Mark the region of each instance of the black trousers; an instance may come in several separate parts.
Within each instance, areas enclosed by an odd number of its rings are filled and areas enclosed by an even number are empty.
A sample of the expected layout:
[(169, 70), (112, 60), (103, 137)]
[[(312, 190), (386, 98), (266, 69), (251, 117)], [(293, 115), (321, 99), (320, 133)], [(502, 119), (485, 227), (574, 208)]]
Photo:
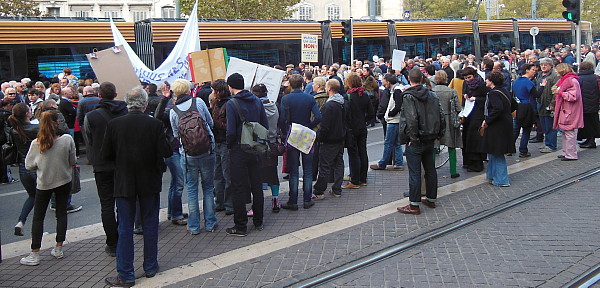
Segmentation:
[(61, 242), (65, 241), (67, 226), (67, 206), (68, 198), (70, 194), (71, 182), (63, 185), (49, 190), (37, 190), (36, 193), (34, 208), (34, 214), (32, 224), (32, 240), (31, 249), (37, 249), (41, 248), (41, 243), (43, 234), (46, 212), (52, 195), (55, 194), (56, 202), (56, 209), (55, 214), (57, 222), (56, 231), (56, 242)]
[(332, 190), (338, 194), (342, 193), (341, 185), (343, 180), (344, 166), (343, 158), (344, 146), (344, 142), (331, 144), (327, 143), (320, 144), (320, 150), (319, 173), (317, 181), (314, 186), (314, 195), (322, 195), (327, 188), (327, 184), (333, 175), (333, 183)]
[(109, 246), (116, 247), (118, 240), (117, 220), (115, 211), (114, 186), (114, 171), (102, 171), (100, 172), (95, 172), (95, 180), (101, 207), (101, 218), (104, 230), (107, 238), (105, 243)]
[(353, 138), (355, 142), (353, 146), (348, 148), (348, 153), (349, 163), (351, 174), (351, 183), (357, 185), (367, 182), (368, 158), (366, 145), (367, 133), (365, 132), (357, 135), (355, 134)]
[(247, 231), (247, 225), (248, 219), (245, 205), (251, 193), (252, 197), (253, 222), (255, 226), (259, 226), (263, 224), (264, 197), (262, 189), (261, 162), (259, 157), (242, 151), (238, 146), (230, 150), (230, 169), (232, 184), (232, 199), (233, 203), (235, 228), (240, 231)]

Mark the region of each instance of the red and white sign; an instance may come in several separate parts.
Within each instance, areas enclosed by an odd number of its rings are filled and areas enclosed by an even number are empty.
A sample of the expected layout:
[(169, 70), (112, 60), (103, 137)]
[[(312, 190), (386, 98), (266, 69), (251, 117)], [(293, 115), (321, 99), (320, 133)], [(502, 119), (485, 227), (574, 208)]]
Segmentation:
[(301, 55), (301, 61), (308, 63), (318, 63), (318, 36), (309, 34), (301, 34), (302, 39), (301, 48), (302, 48)]

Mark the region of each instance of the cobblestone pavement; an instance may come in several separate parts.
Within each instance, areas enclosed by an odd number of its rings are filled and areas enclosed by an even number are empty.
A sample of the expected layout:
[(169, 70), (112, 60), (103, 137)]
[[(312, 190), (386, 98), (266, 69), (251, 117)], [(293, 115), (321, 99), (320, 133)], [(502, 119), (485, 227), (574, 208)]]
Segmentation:
[[(600, 154), (593, 150), (581, 151), (579, 161), (566, 163), (555, 160), (511, 175), (512, 186), (508, 188), (499, 188), (483, 184), (440, 198), (440, 206), (434, 210), (426, 210), (418, 217), (399, 214), (388, 215), (339, 231), (250, 260), (229, 266), (195, 277), (183, 277), (171, 287), (227, 287), (253, 287), (262, 286), (281, 287), (381, 249), (397, 242), (409, 239), (495, 205), (599, 166)], [(265, 212), (265, 231), (253, 231), (245, 238), (231, 237), (224, 233), (225, 228), (232, 225), (232, 218), (219, 212), (218, 219), (219, 228), (216, 233), (204, 233), (194, 236), (187, 234), (184, 227), (174, 226), (167, 222), (160, 223), (159, 258), (161, 270), (166, 271), (227, 252), (281, 236), (359, 212), (402, 199), (402, 192), (407, 189), (407, 172), (369, 171), (369, 185), (357, 190), (344, 191), (343, 198), (319, 201), (312, 209), (294, 212), (284, 211), (277, 214)], [(115, 260), (104, 254), (104, 236), (65, 244), (65, 258), (57, 261), (51, 257), (49, 247), (44, 247), (41, 265), (34, 267), (27, 267), (17, 264), (21, 256), (5, 259), (0, 266), (0, 287), (104, 287), (104, 278), (115, 274)], [(448, 178), (447, 165), (440, 170), (440, 187), (479, 175), (459, 169), (462, 176), (456, 179)], [(137, 275), (144, 273), (141, 268), (143, 245), (142, 236), (135, 236)], [(516, 157), (508, 157), (509, 165), (521, 160)], [(53, 225), (51, 216), (46, 225)], [(265, 204), (267, 211), (271, 205)]]
[[(554, 193), (534, 200), (420, 246), (381, 262), (335, 280), (324, 286), (347, 287), (504, 287), (561, 287), (600, 262), (600, 241), (597, 222), (589, 220), (600, 218), (600, 210), (597, 206), (600, 200), (597, 185), (600, 181), (600, 176), (596, 176)], [(575, 194), (579, 200), (571, 201)]]

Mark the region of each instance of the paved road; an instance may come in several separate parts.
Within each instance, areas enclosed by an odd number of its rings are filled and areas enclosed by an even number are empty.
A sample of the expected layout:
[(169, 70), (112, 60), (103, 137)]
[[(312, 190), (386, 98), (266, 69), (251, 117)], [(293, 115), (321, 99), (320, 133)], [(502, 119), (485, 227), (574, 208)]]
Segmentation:
[[(21, 183), (12, 184), (0, 185), (0, 221), (1, 243), (6, 244), (23, 240), (30, 239), (32, 212), (29, 216), (25, 228), (25, 237), (13, 236), (14, 226), (18, 219), (23, 202), (28, 197)], [(69, 229), (80, 227), (101, 222), (100, 215), (100, 207), (95, 184), (93, 180), (93, 173), (91, 165), (84, 165), (87, 161), (84, 154), (79, 161), (81, 167), (82, 191), (73, 196), (72, 203), (83, 206), (82, 211), (75, 213), (69, 215)], [(376, 126), (369, 129), (369, 136), (367, 142), (370, 161), (376, 161), (381, 157), (383, 149), (383, 131), (380, 123)], [(163, 175), (163, 197), (161, 197), (161, 208), (167, 207), (167, 200), (166, 193), (168, 189), (171, 177), (169, 171)], [(54, 217), (46, 217), (45, 228), (46, 232), (55, 233), (55, 222)], [(13, 177), (18, 178), (18, 169), (14, 167), (11, 168)], [(345, 165), (348, 166), (347, 156), (345, 156)], [(184, 203), (188, 203), (184, 192)], [(286, 185), (281, 189), (287, 189)], [(285, 181), (281, 177), (281, 181)]]

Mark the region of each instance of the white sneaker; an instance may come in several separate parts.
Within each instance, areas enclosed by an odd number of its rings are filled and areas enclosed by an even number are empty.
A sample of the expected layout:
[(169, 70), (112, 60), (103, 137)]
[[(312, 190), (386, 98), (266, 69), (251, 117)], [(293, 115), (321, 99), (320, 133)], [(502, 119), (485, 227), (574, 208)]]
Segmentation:
[(63, 252), (62, 246), (57, 246), (52, 249), (51, 254), (53, 256), (57, 259), (62, 259), (64, 257), (64, 253)]
[(31, 252), (28, 256), (23, 258), (20, 260), (20, 264), (30, 266), (35, 266), (40, 264), (39, 256), (39, 252)]
[(23, 226), (24, 226), (23, 222), (20, 221), (15, 225), (14, 230), (14, 235), (19, 236), (24, 236), (23, 230)]

